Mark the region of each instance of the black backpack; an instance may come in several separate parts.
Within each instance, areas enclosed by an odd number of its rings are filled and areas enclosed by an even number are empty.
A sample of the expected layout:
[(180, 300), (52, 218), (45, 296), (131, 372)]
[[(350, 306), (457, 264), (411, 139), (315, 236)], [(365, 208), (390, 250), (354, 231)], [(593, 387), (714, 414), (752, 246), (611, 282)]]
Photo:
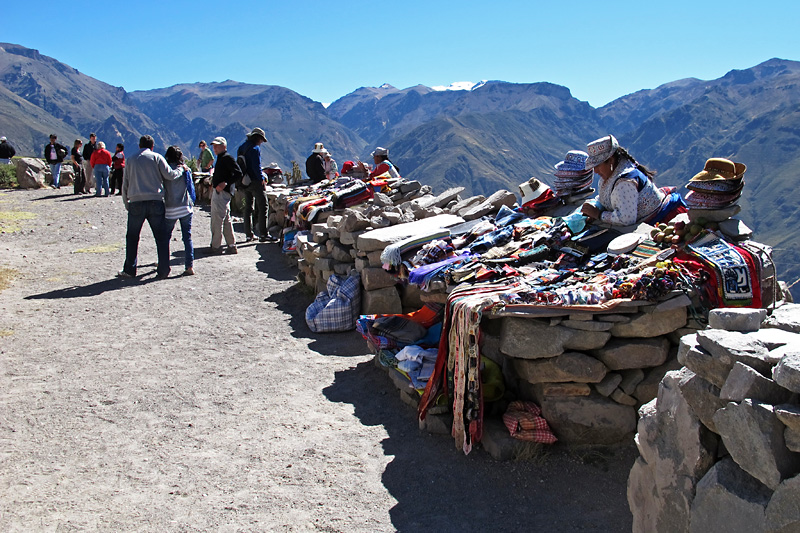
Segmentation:
[(251, 178), (247, 172), (247, 165), (245, 157), (243, 153), (238, 155), (236, 161), (243, 176), (236, 182), (236, 187), (241, 188), (249, 186), (251, 182)]

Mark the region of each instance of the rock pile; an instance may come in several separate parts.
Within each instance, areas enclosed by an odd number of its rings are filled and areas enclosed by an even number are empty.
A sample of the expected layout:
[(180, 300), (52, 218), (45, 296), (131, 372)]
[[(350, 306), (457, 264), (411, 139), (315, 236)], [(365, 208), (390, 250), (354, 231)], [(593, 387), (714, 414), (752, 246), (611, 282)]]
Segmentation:
[(630, 473), (628, 484), (628, 499), (634, 520), (634, 531), (648, 532), (717, 531), (777, 532), (800, 531), (800, 401), (800, 305), (784, 304), (767, 317), (764, 309), (716, 309), (709, 313), (710, 328), (682, 336), (677, 359), (685, 367), (667, 373), (660, 385), (657, 398), (642, 406), (635, 440), (640, 454)]

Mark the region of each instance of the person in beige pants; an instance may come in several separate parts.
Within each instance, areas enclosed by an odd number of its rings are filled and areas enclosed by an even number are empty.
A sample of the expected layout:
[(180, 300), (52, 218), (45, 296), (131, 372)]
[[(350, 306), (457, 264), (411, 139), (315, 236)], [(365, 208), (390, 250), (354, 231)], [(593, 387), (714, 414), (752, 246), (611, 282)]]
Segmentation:
[(235, 183), (242, 178), (242, 172), (234, 157), (227, 152), (227, 140), (223, 137), (216, 137), (212, 142), (212, 146), (217, 158), (214, 175), (212, 179), (211, 218), (211, 254), (222, 254), (222, 237), (224, 236), (227, 246), (227, 253), (232, 254), (238, 253), (233, 232), (233, 228), (230, 215), (230, 203), (235, 190)]
[(91, 133), (89, 137), (89, 142), (84, 145), (82, 154), (83, 158), (83, 165), (85, 177), (84, 193), (90, 193), (94, 181), (93, 177), (94, 175), (92, 166), (90, 162), (91, 156), (93, 152), (97, 147), (97, 141), (95, 133)]

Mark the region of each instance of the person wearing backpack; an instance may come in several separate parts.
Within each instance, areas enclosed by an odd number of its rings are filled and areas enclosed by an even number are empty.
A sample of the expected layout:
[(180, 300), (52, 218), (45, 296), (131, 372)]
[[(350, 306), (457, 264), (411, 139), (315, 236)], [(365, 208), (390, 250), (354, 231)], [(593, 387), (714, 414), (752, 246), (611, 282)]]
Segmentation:
[[(193, 206), (196, 199), (191, 170), (185, 169), (182, 177), (175, 180), (164, 180), (164, 187), (165, 217), (167, 220), (167, 227), (171, 236), (176, 220), (180, 222), (181, 233), (184, 246), (184, 256), (185, 270), (182, 276), (190, 276), (195, 274), (193, 267), (194, 251), (191, 232), (192, 228)], [(180, 148), (176, 146), (170, 146), (165, 153), (165, 159), (172, 169), (177, 169), (184, 161), (184, 157)]]
[(51, 187), (55, 189), (60, 189), (60, 176), (61, 166), (68, 152), (64, 146), (57, 142), (57, 134), (51, 134), (49, 138), (50, 142), (44, 146), (44, 155), (46, 160), (50, 167), (52, 176), (52, 183)]
[[(267, 232), (267, 212), (266, 181), (261, 169), (261, 158), (260, 145), (267, 141), (264, 132), (261, 128), (255, 128), (247, 136), (247, 140), (237, 149), (237, 160), (243, 173), (242, 189), (245, 195), (244, 212), (244, 220), (245, 242), (253, 241), (255, 228), (258, 232), (259, 242), (266, 242), (269, 238)], [(255, 210), (252, 208), (255, 202)]]

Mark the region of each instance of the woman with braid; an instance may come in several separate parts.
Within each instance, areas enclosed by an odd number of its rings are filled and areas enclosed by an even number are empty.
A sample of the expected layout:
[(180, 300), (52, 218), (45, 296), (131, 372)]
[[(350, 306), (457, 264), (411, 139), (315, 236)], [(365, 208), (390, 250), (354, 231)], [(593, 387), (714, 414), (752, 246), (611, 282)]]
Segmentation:
[(600, 177), (598, 185), (598, 196), (595, 200), (583, 204), (581, 211), (585, 216), (616, 226), (627, 226), (642, 222), (650, 223), (667, 222), (686, 209), (682, 197), (671, 187), (659, 189), (653, 180), (655, 173), (639, 163), (621, 146), (613, 135), (608, 135), (592, 142), (587, 145), (588, 158), (585, 166), (587, 170), (591, 169)]

